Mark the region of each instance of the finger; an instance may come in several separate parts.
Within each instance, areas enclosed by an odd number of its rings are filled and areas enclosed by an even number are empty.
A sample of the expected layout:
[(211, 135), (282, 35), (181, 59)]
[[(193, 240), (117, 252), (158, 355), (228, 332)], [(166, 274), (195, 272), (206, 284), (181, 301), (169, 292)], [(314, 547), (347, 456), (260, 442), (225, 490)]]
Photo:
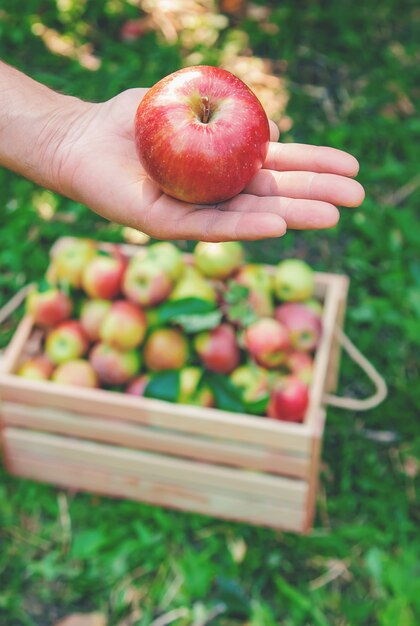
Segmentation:
[(357, 159), (350, 154), (334, 148), (301, 144), (270, 143), (269, 149), (264, 168), (281, 171), (308, 171), (322, 173), (329, 173), (352, 177), (356, 176), (359, 170), (359, 165)]
[[(274, 212), (270, 212), (270, 207), (264, 211), (264, 199), (245, 195), (242, 202), (233, 202), (240, 206), (240, 210), (234, 210), (228, 207), (229, 202), (216, 207), (198, 207), (190, 205), (162, 196), (150, 210), (150, 215), (154, 217), (149, 219), (145, 229), (142, 223), (143, 230), (152, 236), (161, 239), (188, 239), (209, 241), (255, 240), (282, 236), (286, 231), (286, 224), (282, 217)], [(172, 211), (168, 213), (167, 209), (170, 202)]]
[(314, 200), (297, 199), (286, 197), (272, 197), (258, 198), (254, 196), (245, 194), (241, 194), (230, 201), (226, 203), (221, 204), (219, 210), (239, 212), (248, 212), (251, 206), (254, 211), (258, 209), (263, 212), (269, 212), (283, 218), (290, 229), (317, 229), (330, 228), (336, 225), (340, 216), (338, 209), (331, 203)]
[(279, 138), (280, 134), (279, 128), (275, 122), (271, 120), (269, 120), (270, 130), (270, 141), (273, 142), (277, 142)]
[(347, 207), (357, 207), (363, 202), (365, 195), (363, 187), (358, 182), (346, 177), (333, 174), (321, 174), (313, 172), (280, 172), (263, 169), (255, 176), (246, 189), (246, 193), (254, 194), (260, 196), (274, 196), (279, 195), (291, 198), (312, 199)]

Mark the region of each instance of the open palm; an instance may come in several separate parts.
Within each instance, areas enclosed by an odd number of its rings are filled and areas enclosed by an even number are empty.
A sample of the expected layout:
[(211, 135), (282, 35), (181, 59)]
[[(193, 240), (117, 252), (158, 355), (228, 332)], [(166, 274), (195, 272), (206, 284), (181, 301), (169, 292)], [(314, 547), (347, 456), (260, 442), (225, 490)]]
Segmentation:
[(83, 203), (107, 219), (133, 227), (159, 239), (195, 239), (204, 241), (249, 240), (281, 236), (287, 228), (314, 229), (331, 227), (337, 223), (339, 216), (336, 206), (356, 207), (363, 201), (364, 191), (360, 184), (351, 178), (358, 173), (358, 163), (354, 157), (337, 149), (299, 144), (278, 144), (278, 129), (271, 123), (271, 141), (265, 165), (243, 192), (230, 200), (213, 206), (200, 206), (175, 200), (162, 192), (145, 173), (136, 154), (133, 138), (133, 123), (136, 109), (146, 89), (131, 89), (104, 103), (98, 104), (85, 104), (83, 111), (73, 123), (60, 149), (59, 162), (60, 191), (72, 198)]

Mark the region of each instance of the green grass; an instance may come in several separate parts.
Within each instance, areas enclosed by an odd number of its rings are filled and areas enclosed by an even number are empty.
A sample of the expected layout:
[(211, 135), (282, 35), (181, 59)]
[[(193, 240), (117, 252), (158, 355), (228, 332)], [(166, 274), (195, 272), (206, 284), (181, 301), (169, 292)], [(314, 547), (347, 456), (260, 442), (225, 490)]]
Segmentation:
[[(292, 254), (308, 259), (317, 269), (347, 273), (351, 280), (346, 332), (386, 377), (390, 397), (379, 408), (363, 414), (330, 409), (325, 433), (320, 497), (314, 533), (306, 538), (128, 502), (69, 493), (11, 477), (0, 469), (0, 626), (50, 626), (57, 617), (76, 611), (104, 610), (113, 626), (130, 616), (132, 626), (148, 626), (160, 614), (182, 608), (176, 626), (205, 623), (223, 626), (414, 626), (420, 622), (419, 514), (415, 489), (419, 443), (418, 409), (420, 402), (418, 351), (420, 331), (420, 238), (415, 216), (420, 201), (418, 185), (401, 197), (398, 192), (417, 175), (420, 120), (414, 109), (419, 80), (418, 48), (419, 14), (412, 1), (385, 0), (379, 5), (371, 0), (357, 7), (353, 1), (327, 2), (273, 1), (271, 19), (279, 28), (277, 33), (266, 33), (250, 18), (233, 19), (235, 29), (248, 33), (250, 46), (256, 55), (287, 62), (286, 78), (290, 96), (287, 112), (295, 122), (283, 140), (333, 145), (354, 153), (361, 161), (360, 181), (366, 186), (367, 198), (361, 209), (343, 211), (338, 227), (321, 233), (289, 233), (284, 239), (247, 245), (251, 257), (272, 262)], [(151, 32), (132, 44), (120, 42), (118, 32), (124, 19), (137, 16), (137, 10), (124, 0), (100, 3), (70, 2), (71, 14), (58, 10), (59, 2), (27, 0), (24, 5), (7, 0), (0, 9), (0, 57), (55, 88), (88, 99), (103, 100), (128, 87), (149, 85), (181, 65), (187, 51)], [(48, 193), (5, 171), (0, 171), (0, 304), (6, 302), (19, 286), (38, 277), (46, 268), (49, 245), (62, 234), (90, 235), (118, 241), (122, 232), (80, 206)], [(32, 28), (39, 21), (83, 43), (91, 41), (103, 64), (96, 73), (83, 68), (77, 61), (50, 54)], [(368, 395), (373, 389), (354, 365), (343, 359), (340, 394)], [(204, 61), (216, 63), (229, 37), (224, 29)], [(51, 221), (43, 220), (35, 209), (44, 201), (56, 210)], [(7, 345), (18, 316), (0, 330), (0, 346)]]

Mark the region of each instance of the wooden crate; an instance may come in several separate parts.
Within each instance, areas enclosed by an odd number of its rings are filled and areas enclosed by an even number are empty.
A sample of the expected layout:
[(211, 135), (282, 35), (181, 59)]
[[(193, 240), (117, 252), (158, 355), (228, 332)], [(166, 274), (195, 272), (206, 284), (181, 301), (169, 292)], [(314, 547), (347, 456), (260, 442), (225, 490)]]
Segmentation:
[(321, 446), (325, 417), (324, 395), (336, 386), (340, 348), (334, 332), (343, 322), (348, 284), (347, 276), (316, 273), (316, 294), (323, 302), (323, 334), (315, 359), (314, 376), (310, 394), (310, 404), (303, 424), (295, 424), (242, 414), (236, 414), (214, 409), (200, 408), (135, 397), (110, 391), (73, 388), (49, 382), (29, 381), (14, 374), (19, 364), (37, 342), (36, 331), (29, 316), (22, 320), (2, 360), (0, 376), (0, 429), (4, 461), (9, 473), (69, 488), (123, 498), (296, 532), (308, 532), (313, 522)]

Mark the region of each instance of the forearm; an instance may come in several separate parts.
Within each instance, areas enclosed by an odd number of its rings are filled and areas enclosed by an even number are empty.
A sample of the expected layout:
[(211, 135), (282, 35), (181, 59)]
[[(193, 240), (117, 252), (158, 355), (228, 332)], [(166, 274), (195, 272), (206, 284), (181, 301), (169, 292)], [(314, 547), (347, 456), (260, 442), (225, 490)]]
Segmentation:
[(43, 186), (56, 191), (60, 191), (61, 148), (71, 128), (85, 109), (86, 104), (76, 98), (59, 94), (0, 61), (0, 165), (8, 168)]

